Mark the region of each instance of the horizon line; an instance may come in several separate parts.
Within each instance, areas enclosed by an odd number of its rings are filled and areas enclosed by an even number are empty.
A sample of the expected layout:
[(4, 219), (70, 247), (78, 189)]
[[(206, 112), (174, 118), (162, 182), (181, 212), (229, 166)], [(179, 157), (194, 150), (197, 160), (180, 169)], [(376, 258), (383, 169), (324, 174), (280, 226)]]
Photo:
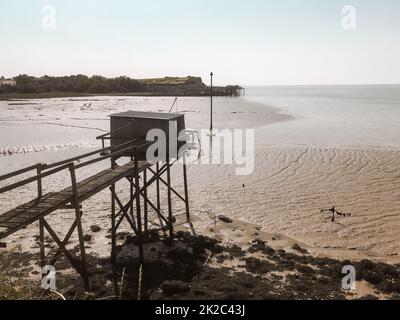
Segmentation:
[[(376, 82), (374, 83), (328, 83), (318, 84), (314, 83), (302, 84), (281, 84), (283, 83), (275, 84), (237, 84), (243, 87), (298, 87), (321, 86), (383, 86), (400, 86), (400, 82), (396, 83), (386, 83)], [(52, 75), (44, 74), (39, 76), (37, 75), (32, 75), (25, 73), (21, 73), (15, 76), (7, 77), (1, 74), (0, 77), (3, 76), (5, 80), (14, 79), (21, 75), (25, 75), (40, 78), (48, 76), (49, 77), (66, 77), (82, 75), (88, 77), (98, 76), (103, 77), (109, 79), (121, 77), (127, 77), (131, 79), (140, 81), (145, 80), (153, 79), (174, 78), (182, 78), (191, 77), (204, 79), (200, 76), (195, 76), (191, 75), (183, 76), (166, 76), (143, 78), (136, 78), (126, 75), (106, 76), (99, 74), (92, 74), (90, 75), (82, 73), (69, 74), (59, 75)], [(215, 83), (216, 86), (225, 86), (232, 85), (232, 83), (228, 84), (223, 84)]]

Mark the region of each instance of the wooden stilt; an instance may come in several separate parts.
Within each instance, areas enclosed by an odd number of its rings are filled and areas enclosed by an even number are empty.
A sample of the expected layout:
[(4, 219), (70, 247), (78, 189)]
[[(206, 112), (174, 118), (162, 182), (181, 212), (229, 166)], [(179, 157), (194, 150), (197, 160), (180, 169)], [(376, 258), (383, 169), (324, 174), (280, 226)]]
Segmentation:
[(143, 183), (144, 187), (143, 194), (145, 200), (144, 201), (144, 232), (147, 233), (148, 229), (148, 212), (147, 193), (147, 186), (146, 188), (147, 180), (147, 169), (144, 169), (143, 174)]
[[(40, 255), (41, 265), (42, 269), (46, 264), (45, 251), (45, 245), (44, 240), (45, 242), (44, 235), (44, 229), (43, 218), (42, 218), (40, 219), (39, 220), (39, 231), (40, 251)], [(42, 196), (43, 191), (42, 188), (42, 179), (39, 178), (37, 181), (38, 201)], [(37, 165), (37, 176), (41, 176), (41, 165)]]
[[(160, 182), (159, 177), (157, 177), (156, 182), (157, 201), (157, 208), (159, 212), (161, 208), (160, 199)], [(159, 162), (157, 162), (156, 167), (156, 171), (157, 175), (159, 175), (160, 169)]]
[(82, 276), (84, 283), (85, 290), (90, 290), (89, 278), (88, 277), (86, 261), (86, 256), (84, 238), (81, 217), (80, 211), (80, 206), (76, 179), (74, 163), (69, 166), (70, 171), (72, 184), (73, 194), (73, 203), (75, 207), (75, 211), (77, 226), (80, 250), (81, 270)]
[(186, 158), (184, 154), (183, 157), (183, 173), (184, 185), (185, 201), (185, 205), (187, 222), (189, 222), (191, 221), (190, 217), (189, 202), (188, 188), (187, 181), (187, 171)]
[[(134, 192), (134, 188), (133, 184), (134, 178), (134, 171), (132, 171), (132, 173), (130, 177), (130, 214), (132, 219), (134, 220), (134, 210), (133, 212), (134, 206), (134, 196), (133, 198)], [(131, 161), (134, 161), (133, 157), (131, 157)]]
[[(77, 222), (76, 219), (70, 228), (67, 234), (62, 242), (63, 246), (66, 246), (71, 237), (77, 226)], [(50, 261), (50, 265), (54, 265), (63, 251), (63, 249), (59, 248), (56, 252), (54, 256)], [(82, 218), (83, 212), (84, 211), (80, 211), (80, 214)]]
[(136, 197), (136, 203), (137, 225), (137, 230), (138, 230), (137, 234), (139, 250), (139, 259), (140, 265), (143, 265), (144, 259), (143, 245), (142, 224), (141, 210), (140, 197), (140, 190), (139, 173), (139, 169), (138, 171), (139, 166), (137, 158), (134, 159), (135, 164), (134, 168), (135, 172), (135, 183), (136, 193), (135, 191)]
[(169, 230), (169, 236), (172, 238), (174, 233), (173, 226), (172, 203), (171, 184), (171, 177), (170, 166), (171, 168), (170, 161), (170, 155), (169, 142), (167, 142), (166, 151), (167, 149), (166, 155), (166, 159), (167, 179), (167, 192), (168, 210), (168, 214), (169, 226), (168, 224)]
[[(140, 191), (140, 195), (144, 198), (143, 199), (146, 203), (148, 205), (156, 212), (158, 217), (160, 221), (160, 226), (164, 227), (164, 221), (167, 225), (168, 224), (168, 220), (163, 216), (161, 212), (157, 207), (157, 206), (152, 203), (149, 199), (147, 195), (144, 194), (143, 189)], [(130, 205), (128, 204), (123, 207), (121, 203), (121, 211), (126, 210), (126, 208)], [(130, 177), (128, 180), (131, 182)], [(136, 186), (134, 185), (136, 184), (132, 183), (133, 186)], [(134, 230), (137, 230), (135, 227)], [(122, 217), (121, 218), (122, 220)], [(134, 220), (133, 221), (134, 223)], [(119, 223), (118, 224), (119, 226)]]
[(111, 259), (112, 265), (116, 265), (116, 219), (115, 200), (115, 184), (113, 184), (110, 189), (111, 191)]
[(44, 227), (43, 218), (39, 220), (39, 233), (40, 249), (40, 253), (41, 267), (43, 268), (46, 264), (45, 249), (45, 245), (44, 240), (45, 242), (44, 235)]
[[(160, 181), (159, 177), (160, 171), (160, 165), (158, 161), (156, 164), (156, 173), (155, 173), (150, 169), (151, 170), (153, 174), (157, 176), (156, 183), (156, 201), (157, 211), (159, 214), (158, 216), (160, 225), (163, 229), (164, 227), (164, 223), (160, 215), (161, 215), (161, 209), (160, 190)], [(164, 232), (165, 234), (165, 231)]]

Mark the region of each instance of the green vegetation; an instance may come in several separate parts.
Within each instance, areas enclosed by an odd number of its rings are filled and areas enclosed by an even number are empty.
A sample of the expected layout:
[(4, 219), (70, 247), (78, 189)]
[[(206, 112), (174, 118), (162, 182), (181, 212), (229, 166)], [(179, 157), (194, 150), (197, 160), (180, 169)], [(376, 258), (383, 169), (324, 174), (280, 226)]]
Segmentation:
[(201, 78), (198, 78), (189, 76), (187, 77), (168, 77), (160, 78), (146, 79), (138, 80), (141, 82), (148, 85), (180, 85), (195, 84), (202, 83)]
[(0, 274), (0, 300), (30, 300), (35, 299), (39, 296), (40, 292), (29, 280), (23, 279), (13, 278), (10, 276), (5, 276)]
[[(44, 76), (39, 78), (27, 75), (20, 75), (12, 79), (15, 81), (15, 85), (0, 85), (0, 100), (19, 99), (51, 98), (70, 97), (75, 97), (95, 95), (122, 95), (145, 96), (205, 96), (210, 94), (210, 88), (203, 83), (201, 77), (170, 77), (138, 80), (123, 76), (115, 78), (107, 78), (100, 76), (94, 76), (90, 77), (83, 75), (77, 75), (57, 77)], [(225, 96), (239, 96), (242, 89), (238, 86), (229, 86), (227, 87), (214, 87), (214, 95)]]
[(84, 75), (78, 75), (58, 77), (52, 77), (46, 76), (39, 78), (26, 75), (20, 75), (14, 78), (16, 82), (16, 86), (0, 86), (0, 94), (9, 94), (13, 93), (26, 94), (36, 94), (57, 92), (58, 93), (73, 93), (90, 94), (113, 93), (120, 93), (139, 92), (144, 90), (143, 85), (137, 80), (131, 79), (127, 77), (121, 77), (109, 79), (101, 76), (88, 77)]

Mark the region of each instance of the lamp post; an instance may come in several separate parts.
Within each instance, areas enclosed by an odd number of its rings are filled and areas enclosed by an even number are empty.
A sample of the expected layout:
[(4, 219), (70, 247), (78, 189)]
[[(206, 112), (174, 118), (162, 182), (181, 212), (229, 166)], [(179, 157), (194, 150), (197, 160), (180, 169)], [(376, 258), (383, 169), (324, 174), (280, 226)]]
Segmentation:
[(210, 73), (211, 81), (211, 88), (210, 92), (211, 102), (211, 114), (210, 129), (210, 133), (212, 136), (213, 130), (213, 74), (214, 76), (213, 72)]

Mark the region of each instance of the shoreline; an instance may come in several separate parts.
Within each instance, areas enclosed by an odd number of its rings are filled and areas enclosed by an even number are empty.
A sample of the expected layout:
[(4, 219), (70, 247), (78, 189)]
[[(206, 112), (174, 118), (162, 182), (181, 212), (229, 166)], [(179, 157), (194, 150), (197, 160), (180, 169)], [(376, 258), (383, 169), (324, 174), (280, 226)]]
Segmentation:
[[(192, 94), (171, 94), (160, 92), (161, 93), (151, 92), (123, 93), (95, 93), (91, 94), (85, 93), (71, 93), (55, 92), (50, 93), (38, 93), (30, 94), (26, 93), (10, 94), (0, 94), (0, 101), (37, 100), (43, 99), (62, 98), (74, 98), (97, 97), (101, 96), (108, 97), (146, 97), (210, 97), (209, 93), (199, 94), (200, 93)], [(221, 97), (232, 98), (227, 96), (219, 96), (214, 97)]]

